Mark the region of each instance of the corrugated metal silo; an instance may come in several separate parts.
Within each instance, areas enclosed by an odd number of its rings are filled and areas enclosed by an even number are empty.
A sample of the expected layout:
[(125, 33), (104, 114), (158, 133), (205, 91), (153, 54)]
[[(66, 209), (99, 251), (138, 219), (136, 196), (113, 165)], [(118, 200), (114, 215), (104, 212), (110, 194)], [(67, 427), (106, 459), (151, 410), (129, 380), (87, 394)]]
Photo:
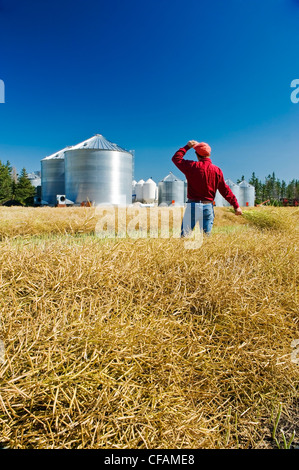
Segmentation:
[(77, 203), (88, 201), (92, 202), (96, 205), (103, 204), (115, 204), (126, 205), (132, 203), (132, 175), (133, 155), (128, 151), (109, 141), (99, 134), (72, 147), (65, 154), (65, 193), (67, 198)]
[(137, 182), (138, 181), (134, 180), (132, 182), (132, 202), (135, 202), (136, 198), (136, 188), (135, 190)]
[(135, 188), (136, 199), (135, 197), (136, 202), (143, 202), (143, 187), (144, 183), (145, 183), (143, 179), (141, 179), (136, 183)]
[[(239, 202), (240, 196), (240, 188), (238, 184), (234, 183), (231, 179), (229, 179), (225, 180), (226, 183), (229, 187)], [(223, 206), (228, 207), (226, 206), (230, 206), (230, 203), (223, 198), (222, 197), (223, 201)]]
[(240, 196), (238, 201), (240, 206), (243, 207), (253, 207), (255, 202), (255, 187), (251, 185), (247, 182), (244, 180), (239, 183)]
[(65, 194), (65, 169), (64, 152), (71, 147), (67, 147), (41, 160), (41, 170), (42, 204), (56, 205), (56, 194)]
[(187, 192), (188, 186), (187, 181), (184, 181), (184, 203), (186, 203), (187, 199)]
[(146, 203), (152, 203), (155, 201), (156, 193), (156, 188), (157, 186), (155, 182), (150, 178), (143, 184), (143, 202)]
[(165, 178), (158, 183), (158, 204), (165, 204), (170, 205), (174, 201), (175, 205), (182, 206), (184, 205), (184, 182), (178, 178), (170, 172)]
[(215, 206), (218, 207), (223, 207), (225, 200), (221, 195), (219, 191), (217, 189), (214, 200), (215, 202)]

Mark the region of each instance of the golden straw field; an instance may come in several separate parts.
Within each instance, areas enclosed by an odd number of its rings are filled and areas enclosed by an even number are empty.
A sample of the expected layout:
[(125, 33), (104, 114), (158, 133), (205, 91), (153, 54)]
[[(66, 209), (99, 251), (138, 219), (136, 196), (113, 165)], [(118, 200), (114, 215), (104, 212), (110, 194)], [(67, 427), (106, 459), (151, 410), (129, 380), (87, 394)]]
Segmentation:
[[(174, 235), (174, 212), (170, 214), (169, 237), (162, 230), (152, 239), (146, 227), (144, 236), (101, 237), (96, 231), (99, 215), (95, 208), (0, 208), (0, 429), (2, 446), (13, 448), (52, 449), (168, 449), (271, 448), (299, 446), (299, 345), (298, 296), (298, 246), (299, 208), (248, 208), (241, 217), (236, 217), (230, 208), (217, 208), (213, 231), (197, 249), (187, 249), (184, 241)], [(148, 210), (144, 214), (145, 221), (149, 221)]]

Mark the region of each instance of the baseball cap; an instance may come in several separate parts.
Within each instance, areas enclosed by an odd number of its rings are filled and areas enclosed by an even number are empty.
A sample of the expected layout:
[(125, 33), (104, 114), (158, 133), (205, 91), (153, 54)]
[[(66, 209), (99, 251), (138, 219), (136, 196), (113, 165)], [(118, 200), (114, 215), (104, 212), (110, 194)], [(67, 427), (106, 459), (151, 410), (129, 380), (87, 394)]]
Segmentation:
[(204, 142), (200, 142), (193, 147), (197, 154), (204, 157), (206, 156), (210, 156), (211, 152), (211, 148), (208, 144)]

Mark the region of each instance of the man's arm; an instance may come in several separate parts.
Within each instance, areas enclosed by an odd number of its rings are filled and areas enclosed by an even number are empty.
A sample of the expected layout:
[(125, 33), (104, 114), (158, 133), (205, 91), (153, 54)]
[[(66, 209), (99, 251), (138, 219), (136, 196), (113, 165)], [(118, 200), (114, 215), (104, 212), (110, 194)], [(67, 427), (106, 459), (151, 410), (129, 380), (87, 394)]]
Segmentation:
[(177, 166), (177, 168), (185, 174), (185, 172), (189, 167), (189, 163), (183, 159), (187, 151), (194, 146), (197, 142), (198, 141), (190, 140), (185, 146), (181, 148), (176, 152), (172, 158), (173, 163)]
[(236, 216), (237, 215), (242, 215), (242, 211), (239, 205), (236, 197), (231, 190), (227, 184), (225, 183), (222, 171), (221, 170), (220, 178), (218, 184), (218, 188), (217, 188), (221, 195), (234, 207)]

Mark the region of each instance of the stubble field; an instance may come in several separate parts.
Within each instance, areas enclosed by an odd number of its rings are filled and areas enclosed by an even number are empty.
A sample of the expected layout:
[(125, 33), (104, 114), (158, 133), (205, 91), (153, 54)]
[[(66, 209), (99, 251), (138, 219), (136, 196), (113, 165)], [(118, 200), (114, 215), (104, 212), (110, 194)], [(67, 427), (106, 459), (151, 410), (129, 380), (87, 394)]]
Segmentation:
[(298, 280), (298, 240), (299, 210), (295, 208), (249, 208), (242, 217), (236, 217), (229, 208), (217, 208), (213, 232), (197, 249), (186, 249), (184, 241), (173, 235), (172, 227), (167, 238), (161, 231), (154, 239), (149, 236), (103, 237), (95, 232), (99, 216), (94, 208), (0, 208), (0, 428), (2, 445), (12, 448), (53, 449), (91, 448), (118, 449), (274, 448), (299, 445), (298, 409), (299, 361)]

